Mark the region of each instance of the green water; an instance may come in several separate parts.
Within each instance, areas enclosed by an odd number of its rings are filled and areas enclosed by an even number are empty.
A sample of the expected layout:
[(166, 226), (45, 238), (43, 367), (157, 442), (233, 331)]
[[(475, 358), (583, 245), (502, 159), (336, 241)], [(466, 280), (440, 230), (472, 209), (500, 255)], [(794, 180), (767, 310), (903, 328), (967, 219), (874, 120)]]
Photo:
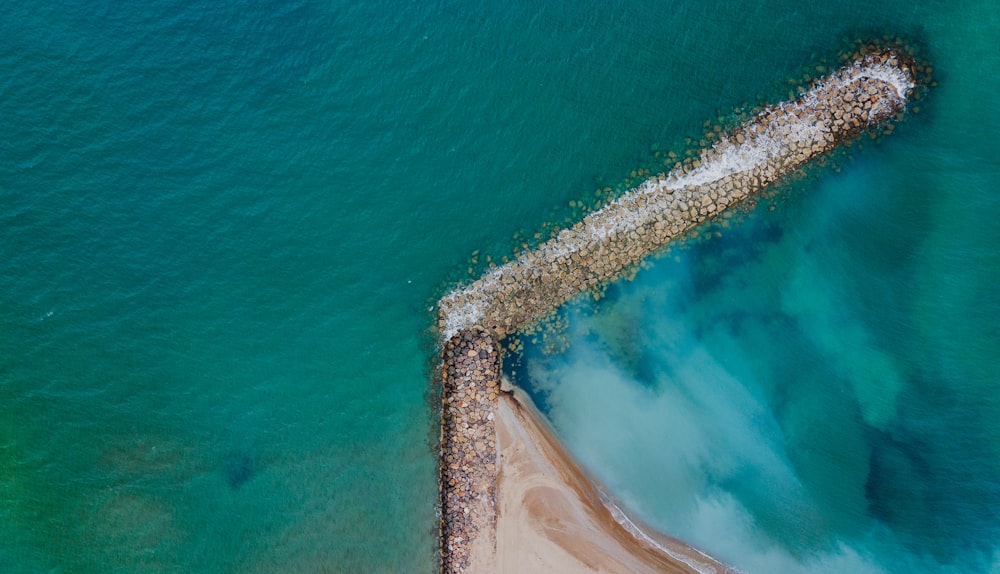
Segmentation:
[[(944, 397), (962, 420), (987, 419), (996, 412), (990, 387), (997, 346), (993, 292), (997, 163), (993, 152), (997, 11), (991, 3), (768, 3), (653, 2), (505, 4), (245, 2), (226, 4), (157, 0), (139, 4), (104, 1), (78, 6), (41, 2), (0, 7), (0, 108), (8, 130), (0, 145), (0, 571), (18, 572), (292, 571), (423, 572), (434, 570), (436, 415), (429, 405), (432, 302), (464, 269), (474, 249), (503, 256), (515, 231), (536, 229), (566, 204), (653, 161), (652, 147), (674, 147), (702, 132), (702, 122), (782, 91), (785, 81), (859, 37), (899, 33), (921, 47), (940, 84), (893, 136), (848, 164), (838, 177), (888, 191), (871, 199), (884, 215), (898, 202), (899, 214), (853, 230), (909, 257), (902, 277), (912, 288), (891, 317), (909, 317), (900, 332), (865, 332), (868, 338), (929, 338), (937, 355), (914, 343), (890, 354), (897, 361), (956, 383)], [(628, 481), (612, 481), (639, 513), (670, 530), (669, 517)], [(801, 557), (827, 538), (787, 536), (778, 521), (760, 530)], [(896, 268), (875, 249), (850, 276)], [(823, 213), (827, 195), (807, 188), (795, 209)], [(819, 307), (803, 337), (821, 338), (831, 319)], [(917, 421), (898, 402), (895, 414), (872, 409), (872, 421)], [(806, 289), (819, 289), (809, 266), (825, 268), (829, 261), (813, 261), (797, 279)], [(736, 564), (755, 553), (753, 545), (719, 551)], [(799, 212), (787, 211), (768, 224), (787, 230)], [(876, 287), (860, 297), (870, 306), (885, 300)], [(811, 305), (793, 298), (785, 304), (802, 316)], [(698, 544), (712, 536), (678, 526)], [(886, 494), (884, 516), (900, 510)], [(610, 464), (597, 455), (588, 460), (598, 470)]]

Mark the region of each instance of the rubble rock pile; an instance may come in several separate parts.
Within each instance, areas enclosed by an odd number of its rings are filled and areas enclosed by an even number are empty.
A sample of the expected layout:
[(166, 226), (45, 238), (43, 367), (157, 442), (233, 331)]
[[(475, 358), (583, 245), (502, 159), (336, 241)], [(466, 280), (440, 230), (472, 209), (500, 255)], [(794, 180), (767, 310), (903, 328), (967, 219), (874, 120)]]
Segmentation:
[(438, 326), (445, 340), (475, 325), (488, 329), (497, 340), (522, 329), (581, 292), (616, 278), (628, 267), (704, 221), (752, 195), (813, 158), (902, 111), (915, 80), (911, 61), (890, 50), (883, 50), (867, 55), (823, 78), (797, 100), (768, 107), (733, 132), (722, 136), (711, 148), (703, 150), (697, 158), (649, 180), (512, 262), (495, 268), (476, 281), (445, 296), (438, 304)]
[(442, 563), (444, 572), (466, 572), (472, 551), (485, 546), (488, 552), (495, 548), (497, 453), (494, 421), (501, 377), (498, 345), (486, 330), (466, 329), (446, 343), (442, 352), (443, 364), (441, 374), (443, 390), (440, 481), (442, 520)]

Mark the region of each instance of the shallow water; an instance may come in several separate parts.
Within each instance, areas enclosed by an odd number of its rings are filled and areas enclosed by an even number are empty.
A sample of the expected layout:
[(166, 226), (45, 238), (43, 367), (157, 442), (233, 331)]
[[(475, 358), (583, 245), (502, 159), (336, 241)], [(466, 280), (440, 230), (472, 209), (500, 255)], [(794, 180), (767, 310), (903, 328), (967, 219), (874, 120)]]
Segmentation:
[[(750, 351), (710, 319), (720, 306), (665, 299), (648, 314), (650, 337), (672, 322), (733, 380), (719, 407), (756, 392), (760, 425), (785, 426), (786, 476), (798, 494), (781, 509), (751, 480), (744, 494), (705, 498), (697, 483), (670, 500), (641, 485), (665, 483), (642, 467), (656, 448), (662, 468), (679, 468), (663, 437), (639, 426), (630, 440), (634, 473), (616, 479), (606, 453), (583, 457), (645, 518), (700, 545), (714, 536), (710, 511), (698, 528), (670, 518), (688, 499), (722, 515), (742, 507), (750, 538), (798, 559), (833, 541), (855, 541), (883, 522), (898, 546), (929, 544), (931, 559), (955, 564), (955, 549), (979, 548), (987, 562), (994, 519), (976, 499), (995, 495), (997, 444), (991, 376), (997, 351), (996, 302), (986, 280), (995, 274), (994, 119), (984, 111), (995, 98), (997, 16), (992, 4), (767, 2), (747, 10), (724, 2), (497, 5), (483, 1), (458, 8), (415, 3), (213, 3), (158, 0), (141, 4), (40, 2), (0, 7), (0, 108), (8, 130), (0, 146), (0, 542), (0, 561), (8, 571), (433, 571), (436, 418), (428, 402), (431, 303), (464, 269), (470, 252), (505, 254), (515, 230), (535, 230), (562, 206), (653, 161), (652, 146), (679, 149), (685, 137), (699, 137), (703, 122), (761, 97), (781, 97), (786, 80), (843, 48), (845, 38), (899, 32), (922, 46), (941, 84), (896, 133), (740, 230), (756, 257), (727, 246), (730, 234), (655, 269), (606, 304), (610, 309), (630, 299), (627, 290), (697, 278), (700, 286), (743, 276), (760, 305), (743, 304), (746, 329), (775, 330), (754, 316), (782, 315), (803, 334), (793, 339), (822, 366), (845, 348), (858, 358), (817, 370), (817, 383), (781, 391), (771, 346)], [(834, 441), (857, 466), (845, 494), (801, 477), (830, 465), (804, 445)], [(804, 423), (824, 396), (845, 396), (841, 410), (867, 426), (843, 439), (831, 428)], [(663, 389), (664, 357), (637, 388), (617, 351), (606, 356), (626, 389)], [(868, 395), (850, 386), (860, 363), (895, 382)], [(891, 487), (931, 469), (941, 481), (976, 476), (951, 490), (915, 480), (918, 497)], [(832, 524), (805, 533), (783, 521), (794, 509), (806, 509)], [(750, 569), (757, 548), (734, 536), (734, 548), (707, 547)], [(871, 508), (838, 507), (840, 499), (859, 505), (864, 458), (873, 469)], [(853, 185), (871, 189), (863, 214), (837, 201)], [(928, 535), (968, 520), (983, 529), (978, 536)], [(934, 442), (942, 434), (970, 442), (968, 451)], [(724, 493), (725, 474), (718, 469), (702, 484)], [(795, 233), (832, 246), (813, 255)], [(581, 444), (571, 425), (558, 424), (569, 445)], [(795, 225), (806, 214), (828, 221), (825, 226)], [(760, 447), (761, 469), (779, 451)], [(720, 415), (706, 407), (692, 428)], [(731, 455), (718, 455), (720, 468), (739, 465)], [(585, 411), (557, 410), (556, 423)]]
[(985, 117), (966, 100), (992, 84), (970, 78), (985, 48), (972, 35), (961, 49), (937, 59), (942, 84), (893, 135), (852, 155), (838, 174), (829, 170), (791, 187), (712, 238), (675, 249), (639, 273), (634, 282), (616, 284), (602, 302), (578, 301), (561, 311), (568, 322), (563, 353), (547, 353), (542, 344), (530, 345), (520, 368), (564, 439), (591, 470), (644, 519), (750, 572), (990, 572), (1000, 567), (996, 543), (1000, 529), (1000, 406), (995, 368), (1000, 346), (996, 324), (1000, 303), (991, 286), (1000, 268), (995, 246), (1000, 233), (996, 175), (1000, 170), (986, 132), (997, 128), (996, 119)]

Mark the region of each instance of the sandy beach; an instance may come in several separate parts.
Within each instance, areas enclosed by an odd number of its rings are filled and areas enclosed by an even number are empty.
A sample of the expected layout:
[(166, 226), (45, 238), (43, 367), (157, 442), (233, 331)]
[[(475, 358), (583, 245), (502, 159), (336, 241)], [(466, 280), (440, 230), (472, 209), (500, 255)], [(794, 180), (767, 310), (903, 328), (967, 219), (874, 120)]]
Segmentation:
[(499, 398), (496, 424), (499, 458), (497, 497), (497, 529), (495, 551), (484, 545), (474, 555), (470, 571), (510, 573), (521, 572), (692, 573), (715, 573), (732, 572), (729, 568), (691, 547), (646, 528), (635, 527), (632, 532), (620, 523), (602, 501), (599, 486), (585, 476), (553, 434), (530, 401), (520, 390), (503, 394)]

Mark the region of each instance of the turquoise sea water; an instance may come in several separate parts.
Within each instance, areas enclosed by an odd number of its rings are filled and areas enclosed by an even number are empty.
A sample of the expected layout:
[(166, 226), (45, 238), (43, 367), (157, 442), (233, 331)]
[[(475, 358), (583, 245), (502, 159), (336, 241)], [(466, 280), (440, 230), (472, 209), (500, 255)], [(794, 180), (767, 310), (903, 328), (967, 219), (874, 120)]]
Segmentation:
[[(593, 310), (573, 310), (573, 345), (566, 356), (533, 358), (553, 422), (568, 444), (638, 515), (750, 571), (770, 572), (769, 565), (862, 564), (875, 570), (986, 571), (995, 566), (1000, 438), (996, 376), (998, 302), (991, 285), (998, 272), (996, 119), (998, 11), (991, 2), (767, 2), (742, 7), (725, 2), (492, 3), (151, 2), (7, 3), (0, 10), (0, 109), (6, 130), (0, 149), (0, 571), (428, 572), (434, 569), (436, 415), (428, 402), (432, 303), (476, 249), (502, 256), (514, 231), (536, 229), (559, 207), (652, 161), (652, 147), (674, 147), (701, 133), (703, 122), (782, 89), (783, 82), (859, 37), (900, 33), (921, 47), (940, 84), (895, 134), (799, 189), (774, 211), (758, 213), (723, 237), (662, 261)], [(579, 425), (602, 396), (607, 423)], [(600, 322), (624, 334), (618, 347), (602, 343)], [(588, 431), (607, 438), (584, 448)]]

